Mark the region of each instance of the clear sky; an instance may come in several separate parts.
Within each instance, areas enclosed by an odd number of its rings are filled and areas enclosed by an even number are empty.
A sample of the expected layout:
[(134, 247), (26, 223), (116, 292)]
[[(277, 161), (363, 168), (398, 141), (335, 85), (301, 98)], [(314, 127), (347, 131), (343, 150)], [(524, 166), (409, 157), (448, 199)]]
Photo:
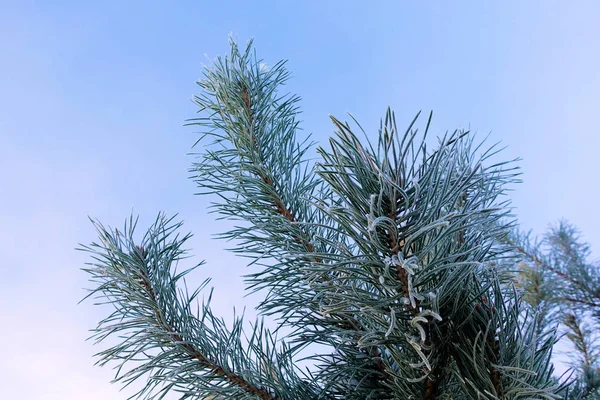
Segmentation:
[(241, 297), (244, 262), (222, 251), (227, 245), (209, 238), (228, 226), (205, 213), (208, 199), (192, 196), (194, 184), (186, 178), (190, 158), (185, 155), (197, 136), (181, 124), (196, 111), (190, 100), (207, 57), (227, 53), (230, 32), (242, 42), (254, 36), (258, 53), (270, 64), (286, 57), (294, 77), (287, 87), (303, 97), (303, 128), (321, 142), (333, 132), (327, 114), (342, 118), (350, 111), (373, 135), (387, 105), (396, 109), (399, 125), (407, 124), (416, 112), (434, 110), (435, 133), (466, 126), (508, 146), (505, 158), (521, 157), (524, 183), (515, 188), (513, 198), (522, 226), (541, 233), (549, 223), (564, 217), (579, 226), (597, 255), (600, 244), (598, 197), (600, 102), (600, 4), (596, 1), (417, 2), (301, 1), (191, 1), (169, 2), (137, 1), (0, 1), (0, 272), (0, 399), (125, 399), (128, 395), (109, 383), (113, 372), (93, 366), (92, 354), (99, 349), (84, 340), (103, 312), (87, 303), (77, 306), (87, 284), (81, 268), (87, 257), (72, 249), (95, 238), (87, 214), (111, 225), (120, 225), (133, 209), (145, 226), (161, 209), (186, 220), (185, 228), (194, 232), (193, 255), (208, 262), (194, 277), (214, 276), (216, 314), (231, 315), (231, 307), (254, 303)]

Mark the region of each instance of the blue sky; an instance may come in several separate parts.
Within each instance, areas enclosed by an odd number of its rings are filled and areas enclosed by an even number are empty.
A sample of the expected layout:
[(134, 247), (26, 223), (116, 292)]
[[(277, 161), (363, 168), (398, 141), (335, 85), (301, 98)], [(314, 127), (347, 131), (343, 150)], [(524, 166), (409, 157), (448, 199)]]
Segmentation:
[(177, 213), (186, 221), (185, 228), (194, 232), (193, 255), (208, 262), (196, 277), (214, 276), (216, 312), (230, 315), (232, 306), (253, 303), (241, 298), (242, 279), (231, 279), (245, 273), (244, 262), (222, 251), (227, 245), (209, 238), (228, 226), (206, 214), (207, 199), (192, 196), (194, 184), (186, 178), (190, 158), (185, 156), (197, 135), (181, 124), (196, 111), (189, 99), (198, 90), (194, 83), (210, 57), (227, 52), (229, 33), (243, 42), (254, 36), (258, 53), (270, 64), (285, 57), (294, 76), (287, 89), (302, 96), (303, 128), (323, 143), (333, 130), (327, 114), (342, 118), (350, 111), (372, 135), (388, 104), (396, 111), (399, 125), (407, 124), (416, 112), (434, 110), (434, 133), (468, 127), (508, 146), (505, 158), (522, 157), (523, 182), (512, 195), (521, 224), (538, 232), (562, 216), (579, 226), (597, 256), (600, 236), (596, 206), (598, 195), (600, 103), (600, 3), (593, 1), (563, 2), (553, 1), (509, 2), (354, 2), (350, 1), (94, 2), (3, 1), (0, 5), (0, 177), (4, 189), (0, 201), (0, 283), (1, 319), (0, 342), (7, 343), (0, 366), (0, 397), (27, 399), (126, 399), (127, 395), (109, 382), (111, 371), (92, 366), (94, 349), (84, 338), (102, 313), (87, 303), (77, 306), (87, 279), (78, 269), (87, 258), (72, 248), (95, 238), (87, 214), (111, 225), (120, 225), (133, 209), (145, 225), (160, 211)]

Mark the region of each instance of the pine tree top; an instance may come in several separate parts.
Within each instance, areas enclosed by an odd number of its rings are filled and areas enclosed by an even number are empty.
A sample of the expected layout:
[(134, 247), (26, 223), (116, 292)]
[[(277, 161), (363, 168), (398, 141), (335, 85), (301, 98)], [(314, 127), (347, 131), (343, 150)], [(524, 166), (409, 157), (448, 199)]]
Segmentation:
[[(114, 312), (100, 323), (93, 333), (99, 343), (111, 335), (121, 341), (99, 353), (99, 364), (118, 363), (117, 381), (127, 385), (143, 376), (149, 379), (138, 394), (139, 398), (159, 398), (169, 392), (179, 392), (182, 398), (247, 399), (562, 399), (562, 388), (553, 377), (549, 359), (554, 336), (540, 335), (535, 322), (524, 313), (517, 295), (499, 267), (510, 257), (505, 239), (512, 225), (504, 187), (519, 175), (513, 162), (491, 162), (498, 149), (476, 142), (472, 133), (458, 130), (440, 137), (436, 146), (427, 147), (432, 114), (426, 118), (422, 134), (417, 127), (421, 118), (418, 114), (405, 131), (398, 129), (393, 111), (387, 109), (374, 142), (359, 139), (360, 126), (331, 118), (337, 132), (326, 147), (317, 147), (318, 162), (311, 162), (306, 155), (314, 146), (309, 137), (301, 137), (298, 127), (299, 97), (280, 93), (289, 75), (283, 61), (265, 68), (250, 44), (242, 50), (232, 40), (230, 55), (217, 58), (198, 83), (201, 91), (194, 99), (201, 115), (188, 123), (202, 129), (191, 171), (201, 193), (216, 199), (211, 210), (221, 217), (241, 221), (239, 226), (220, 235), (233, 241), (233, 251), (250, 259), (256, 270), (247, 277), (248, 289), (267, 293), (258, 310), (292, 332), (280, 339), (258, 322), (245, 334), (243, 321), (237, 318), (231, 329), (211, 312), (209, 300), (196, 309), (198, 294), (206, 290), (207, 281), (190, 295), (183, 280), (188, 271), (176, 272), (188, 235), (179, 235), (181, 224), (161, 214), (141, 238), (136, 240), (136, 219), (130, 218), (122, 230), (108, 229), (95, 221), (101, 241), (83, 247), (93, 258), (86, 270), (94, 283), (91, 294), (114, 306)], [(300, 352), (319, 343), (321, 351), (308, 357), (315, 367), (304, 372), (296, 366)]]

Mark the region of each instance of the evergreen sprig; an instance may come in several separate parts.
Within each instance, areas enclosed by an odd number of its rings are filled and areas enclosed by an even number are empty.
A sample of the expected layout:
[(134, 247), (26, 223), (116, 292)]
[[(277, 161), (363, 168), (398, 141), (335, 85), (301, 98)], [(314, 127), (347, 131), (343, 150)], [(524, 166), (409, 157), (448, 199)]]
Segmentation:
[[(126, 384), (148, 373), (151, 377), (139, 395), (180, 390), (183, 398), (333, 399), (559, 399), (562, 389), (551, 375), (550, 353), (555, 339), (550, 333), (541, 333), (535, 319), (528, 317), (517, 293), (505, 282), (501, 268), (510, 249), (504, 242), (512, 226), (504, 185), (515, 181), (518, 174), (512, 162), (491, 162), (498, 149), (475, 142), (470, 132), (456, 131), (439, 139), (437, 146), (427, 147), (431, 114), (421, 135), (417, 128), (418, 114), (405, 132), (398, 130), (393, 112), (388, 110), (381, 125), (376, 145), (361, 142), (352, 126), (331, 117), (337, 132), (326, 147), (316, 149), (321, 160), (313, 164), (307, 156), (314, 148), (308, 137), (299, 140), (297, 96), (280, 94), (289, 75), (283, 61), (268, 67), (255, 55), (251, 43), (242, 51), (232, 40), (230, 55), (217, 58), (198, 83), (202, 92), (193, 98), (202, 115), (188, 122), (203, 131), (196, 145), (203, 145), (191, 170), (201, 193), (213, 195), (212, 209), (221, 217), (238, 221), (238, 225), (220, 236), (233, 242), (232, 251), (249, 258), (255, 271), (247, 276), (248, 288), (266, 295), (258, 310), (291, 332), (281, 341), (257, 324), (249, 340), (243, 341), (241, 318), (227, 331), (224, 322), (213, 316), (207, 303), (194, 313), (191, 305), (202, 288), (190, 295), (178, 286), (185, 274), (173, 271), (186, 238), (173, 236), (180, 226), (161, 216), (138, 245), (134, 241), (132, 220), (123, 232), (107, 230), (97, 223), (102, 244), (84, 247), (96, 257), (89, 271), (96, 286), (93, 292), (113, 304), (115, 312), (98, 326), (97, 340), (121, 333), (122, 343), (100, 353), (101, 364), (117, 360), (121, 367), (140, 357), (141, 365), (117, 376)], [(294, 366), (303, 350), (312, 351), (313, 372), (300, 373)]]
[(517, 230), (512, 233), (507, 240), (512, 246), (517, 256), (516, 283), (530, 309), (536, 316), (540, 331), (560, 330), (570, 342), (574, 351), (568, 353), (574, 371), (571, 394), (571, 399), (582, 398), (591, 399), (600, 398), (600, 368), (598, 332), (597, 326), (600, 321), (600, 270), (597, 263), (590, 262), (590, 246), (582, 241), (579, 231), (572, 225), (565, 221), (561, 221), (549, 229), (541, 240), (534, 240), (531, 235)]
[(162, 399), (168, 392), (181, 392), (181, 399), (200, 398), (211, 395), (215, 398), (272, 400), (288, 398), (301, 399), (318, 398), (317, 389), (299, 376), (292, 360), (285, 351), (277, 351), (277, 341), (261, 323), (256, 324), (249, 339), (242, 333), (243, 320), (237, 317), (231, 329), (210, 311), (210, 298), (199, 307), (195, 308), (197, 295), (206, 287), (208, 280), (189, 296), (183, 277), (193, 269), (176, 272), (176, 265), (185, 255), (184, 245), (191, 235), (179, 236), (181, 224), (161, 214), (139, 241), (134, 240), (137, 221), (131, 217), (122, 230), (108, 229), (98, 222), (93, 221), (101, 241), (81, 248), (91, 254), (93, 261), (84, 270), (90, 274), (95, 287), (88, 296), (100, 299), (100, 304), (110, 304), (115, 310), (98, 324), (92, 337), (97, 343), (105, 341), (108, 337), (119, 337), (121, 342), (98, 353), (98, 365), (117, 362), (115, 382), (121, 382), (126, 386), (141, 378), (147, 378), (147, 384), (132, 397)]

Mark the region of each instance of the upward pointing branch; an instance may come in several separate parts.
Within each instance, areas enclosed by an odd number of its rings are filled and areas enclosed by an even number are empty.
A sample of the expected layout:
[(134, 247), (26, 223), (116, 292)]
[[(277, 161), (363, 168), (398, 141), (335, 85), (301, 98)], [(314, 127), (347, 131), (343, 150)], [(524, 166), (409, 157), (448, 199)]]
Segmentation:
[[(298, 97), (276, 97), (276, 89), (288, 78), (281, 62), (267, 70), (258, 69), (248, 53), (240, 54), (234, 44), (231, 57), (228, 61), (217, 60), (214, 68), (207, 73), (207, 79), (199, 83), (205, 91), (195, 99), (200, 108), (212, 111), (211, 117), (193, 122), (208, 128), (208, 134), (216, 138), (221, 149), (203, 154), (203, 162), (195, 164), (200, 186), (220, 195), (225, 201), (216, 207), (223, 214), (246, 220), (251, 224), (227, 236), (244, 240), (243, 253), (256, 252), (260, 257), (271, 256), (278, 261), (277, 268), (273, 268), (275, 286), (268, 289), (276, 293), (283, 280), (308, 283), (308, 275), (296, 264), (287, 260), (301, 258), (301, 265), (322, 264), (323, 246), (315, 241), (318, 236), (313, 206), (308, 202), (321, 182), (317, 176), (302, 168), (305, 164), (304, 155), (309, 146), (296, 141), (296, 111), (293, 106)], [(351, 313), (338, 314), (343, 330), (364, 331)], [(378, 369), (381, 374), (385, 373), (378, 349), (364, 350), (377, 360)], [(300, 298), (289, 309), (312, 307)], [(318, 280), (331, 287), (335, 285), (324, 273)], [(234, 192), (232, 197), (224, 197), (224, 191)], [(289, 293), (277, 293), (274, 302), (278, 295), (289, 297)], [(258, 283), (266, 288), (265, 280)]]
[[(294, 225), (297, 221), (293, 211), (287, 206), (278, 190), (274, 181), (273, 174), (269, 171), (265, 169), (258, 169), (255, 173), (268, 188), (264, 193), (272, 198), (272, 203), (278, 213)], [(248, 133), (251, 137), (253, 148), (255, 154), (260, 154), (259, 144), (254, 131), (255, 124), (252, 98), (249, 87), (243, 83), (240, 83), (241, 95), (245, 107), (245, 112), (249, 120)], [(307, 251), (312, 253), (316, 250), (313, 245), (307, 237), (292, 233), (292, 237), (299, 243), (304, 245)], [(322, 262), (321, 258), (317, 257), (315, 259), (316, 262)]]

